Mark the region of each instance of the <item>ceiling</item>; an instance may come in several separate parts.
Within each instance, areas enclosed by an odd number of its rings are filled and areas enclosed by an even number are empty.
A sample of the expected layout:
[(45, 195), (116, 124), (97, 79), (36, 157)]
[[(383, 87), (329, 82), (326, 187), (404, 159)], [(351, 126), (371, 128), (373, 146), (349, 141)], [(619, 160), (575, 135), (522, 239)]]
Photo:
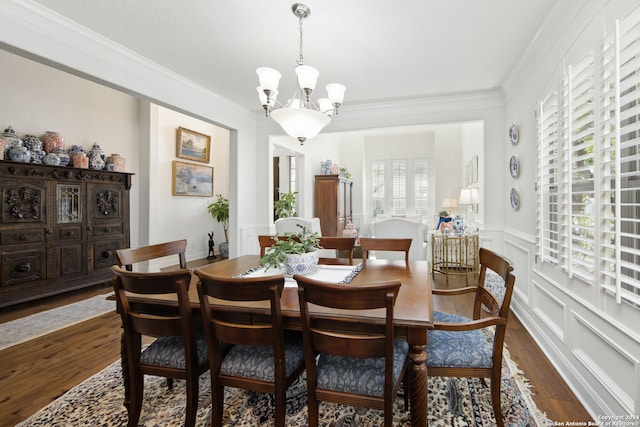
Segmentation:
[[(304, 62), (320, 70), (316, 97), (325, 96), (324, 85), (338, 81), (347, 87), (344, 104), (358, 104), (489, 90), (500, 88), (536, 35), (556, 0), (348, 0), (305, 0), (312, 13), (304, 22)], [(291, 11), (293, 1), (273, 0), (250, 1), (228, 0), (35, 0), (40, 4), (98, 33), (236, 103), (256, 111), (261, 109), (255, 88), (258, 84), (255, 68), (267, 65), (282, 72), (279, 100), (287, 99), (293, 92), (294, 69), (299, 52), (298, 21)]]

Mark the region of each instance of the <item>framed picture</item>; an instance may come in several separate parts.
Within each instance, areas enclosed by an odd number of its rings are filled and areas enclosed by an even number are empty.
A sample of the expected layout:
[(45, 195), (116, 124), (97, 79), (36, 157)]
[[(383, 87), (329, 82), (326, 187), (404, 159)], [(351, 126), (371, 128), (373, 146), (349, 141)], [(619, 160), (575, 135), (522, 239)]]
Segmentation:
[(178, 127), (177, 131), (176, 154), (177, 157), (206, 163), (209, 163), (210, 159), (210, 153), (211, 137), (207, 135), (181, 127)]
[(471, 164), (471, 183), (475, 183), (478, 182), (478, 156), (474, 156), (472, 159)]
[(465, 164), (465, 168), (464, 185), (467, 186), (471, 184), (470, 164), (471, 163), (466, 163), (468, 164)]
[(173, 160), (173, 189), (172, 194), (175, 196), (196, 196), (209, 197), (213, 196), (213, 169), (212, 167), (177, 161)]

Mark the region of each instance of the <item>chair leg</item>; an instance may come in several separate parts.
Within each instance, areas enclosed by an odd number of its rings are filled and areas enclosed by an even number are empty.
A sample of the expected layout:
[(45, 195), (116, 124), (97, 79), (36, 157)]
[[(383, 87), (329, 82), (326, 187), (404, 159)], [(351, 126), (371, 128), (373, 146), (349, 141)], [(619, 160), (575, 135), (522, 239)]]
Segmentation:
[(212, 427), (222, 427), (224, 408), (224, 386), (213, 386), (212, 389), (213, 396), (212, 397)]
[(134, 374), (129, 383), (130, 402), (128, 416), (128, 427), (137, 427), (140, 418), (142, 405), (143, 396), (144, 378), (142, 374)]
[(491, 381), (491, 394), (492, 404), (496, 421), (498, 427), (504, 427), (503, 419), (502, 415), (501, 406), (501, 382), (500, 373), (497, 375), (493, 375)]
[(286, 402), (286, 392), (283, 390), (276, 390), (275, 395), (275, 406), (274, 427), (285, 427)]
[(309, 427), (318, 427), (319, 423), (319, 403), (315, 396), (310, 392), (308, 390), (308, 423)]
[(197, 412), (198, 408), (199, 386), (199, 379), (196, 375), (196, 378), (191, 378), (187, 379), (187, 399), (185, 421), (185, 427), (194, 427), (195, 425)]

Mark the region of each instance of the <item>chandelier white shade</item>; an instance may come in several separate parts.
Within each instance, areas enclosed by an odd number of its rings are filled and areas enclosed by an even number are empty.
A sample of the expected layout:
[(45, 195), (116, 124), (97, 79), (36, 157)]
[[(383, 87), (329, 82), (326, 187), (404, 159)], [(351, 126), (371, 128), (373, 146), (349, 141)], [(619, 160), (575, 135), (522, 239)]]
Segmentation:
[(346, 87), (338, 83), (326, 84), (327, 97), (318, 99), (317, 105), (311, 100), (310, 95), (314, 92), (320, 72), (314, 67), (304, 64), (303, 51), (303, 28), (302, 24), (303, 20), (310, 15), (310, 9), (304, 4), (297, 3), (292, 6), (293, 13), (299, 19), (300, 45), (299, 57), (297, 61), (298, 65), (295, 69), (296, 77), (296, 89), (293, 96), (283, 105), (277, 101), (279, 81), (282, 75), (277, 70), (267, 67), (260, 67), (256, 70), (259, 80), (258, 91), (260, 102), (264, 109), (267, 116), (271, 116), (273, 120), (277, 122), (288, 135), (295, 138), (302, 144), (307, 140), (317, 135), (330, 123), (332, 116), (338, 112), (338, 108), (342, 104)]

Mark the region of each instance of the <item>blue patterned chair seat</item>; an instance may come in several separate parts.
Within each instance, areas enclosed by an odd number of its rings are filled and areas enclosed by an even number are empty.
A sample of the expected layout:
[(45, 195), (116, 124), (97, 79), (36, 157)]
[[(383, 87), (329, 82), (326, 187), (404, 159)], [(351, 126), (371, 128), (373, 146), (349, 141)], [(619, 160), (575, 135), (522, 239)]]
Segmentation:
[[(222, 362), (221, 367), (221, 374), (273, 382), (275, 378), (273, 354), (273, 347), (269, 346), (254, 346), (234, 345)], [(285, 354), (285, 367), (286, 375), (289, 376), (302, 362), (304, 358), (304, 353), (301, 333), (286, 331), (284, 348)]]
[[(488, 368), (492, 367), (492, 356), (493, 352), (492, 343), (488, 340), (480, 329), (468, 331), (460, 331), (432, 330), (428, 331), (427, 362), (427, 366), (448, 367), (469, 367)], [(446, 313), (436, 311), (434, 314), (434, 321), (445, 323), (462, 323), (471, 321), (471, 319), (456, 314)]]
[[(186, 365), (183, 338), (182, 336), (165, 336), (160, 337), (148, 346), (142, 353), (140, 359), (140, 363), (144, 364), (157, 365), (165, 367), (172, 367), (184, 369)], [(195, 335), (196, 339), (197, 355), (199, 364), (207, 361), (208, 355), (207, 345), (205, 337), (202, 331), (197, 331)]]
[[(384, 358), (350, 358), (321, 353), (317, 363), (317, 389), (328, 389), (372, 396), (383, 396), (384, 390), (384, 382), (385, 362)], [(408, 354), (409, 347), (407, 342), (402, 340), (394, 340), (394, 349), (393, 378), (394, 383), (400, 374), (401, 369)]]

